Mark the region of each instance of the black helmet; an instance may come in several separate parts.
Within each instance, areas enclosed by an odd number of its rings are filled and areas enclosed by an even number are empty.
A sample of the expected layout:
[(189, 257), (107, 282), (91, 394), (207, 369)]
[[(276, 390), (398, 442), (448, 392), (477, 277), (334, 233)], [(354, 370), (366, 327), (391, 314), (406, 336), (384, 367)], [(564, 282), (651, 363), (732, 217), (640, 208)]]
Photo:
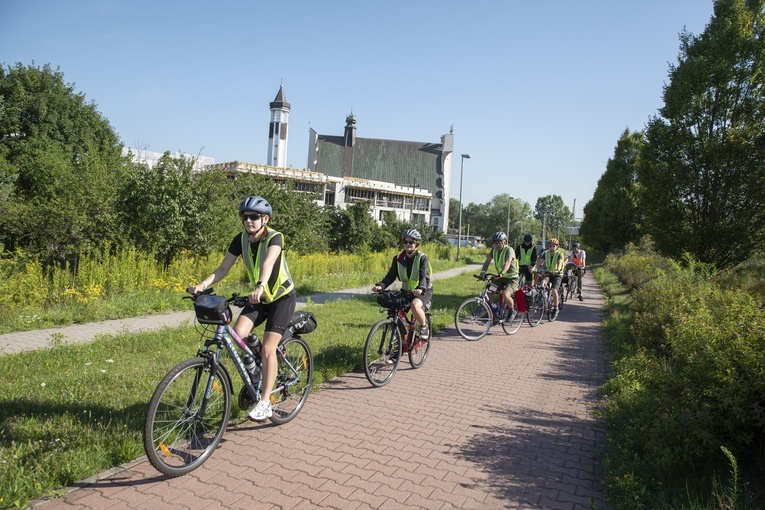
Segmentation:
[(418, 242), (421, 242), (422, 238), (421, 235), (418, 230), (414, 229), (408, 229), (403, 232), (402, 237), (403, 238), (409, 238), (413, 239)]
[(532, 235), (530, 234), (526, 234), (524, 237), (524, 242), (527, 243), (531, 243), (532, 241)]
[(574, 244), (573, 242), (572, 248), (580, 248), (580, 243), (576, 242)]
[(505, 233), (500, 231), (495, 233), (492, 238), (492, 243), (504, 241), (508, 240), (507, 239), (507, 237)]
[(272, 211), (272, 207), (268, 201), (262, 197), (258, 196), (249, 196), (242, 201), (239, 206), (239, 210), (240, 214), (244, 214), (245, 212), (250, 211), (262, 214), (267, 214), (270, 218), (273, 214)]

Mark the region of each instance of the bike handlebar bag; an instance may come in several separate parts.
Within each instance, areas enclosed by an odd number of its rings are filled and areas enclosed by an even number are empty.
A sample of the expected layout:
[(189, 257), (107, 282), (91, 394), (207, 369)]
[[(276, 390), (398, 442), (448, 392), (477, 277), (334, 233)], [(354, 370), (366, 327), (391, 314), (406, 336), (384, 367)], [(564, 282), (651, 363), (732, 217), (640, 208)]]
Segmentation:
[(232, 312), (225, 297), (207, 294), (203, 294), (194, 301), (194, 307), (197, 321), (203, 324), (211, 324), (222, 325), (229, 324), (232, 318)]
[(382, 292), (378, 293), (377, 298), (377, 302), (381, 307), (389, 309), (398, 309), (406, 307), (407, 302), (403, 295), (399, 292), (393, 292)]

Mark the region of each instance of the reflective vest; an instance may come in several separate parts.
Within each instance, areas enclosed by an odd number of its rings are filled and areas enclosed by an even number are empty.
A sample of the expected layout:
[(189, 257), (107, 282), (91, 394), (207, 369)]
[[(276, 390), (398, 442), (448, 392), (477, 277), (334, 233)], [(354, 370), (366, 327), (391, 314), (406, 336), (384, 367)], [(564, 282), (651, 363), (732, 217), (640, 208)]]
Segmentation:
[[(492, 248), (492, 252), (496, 273), (501, 273), (505, 263), (510, 255), (511, 248), (507, 245), (499, 252), (494, 248)], [(510, 268), (504, 277), (509, 278), (514, 278), (518, 276), (518, 261), (514, 258)]]
[(532, 266), (531, 256), (535, 246), (532, 245), (526, 250), (522, 244), (519, 248), (520, 252), (518, 257), (520, 265), (528, 266)]
[[(271, 303), (279, 299), (288, 293), (295, 287), (289, 271), (282, 247), (282, 251), (277, 260), (268, 282), (263, 282), (264, 286), (264, 290), (263, 294), (266, 303)], [(260, 279), (260, 275), (261, 261), (265, 258), (264, 254), (271, 239), (278, 235), (283, 235), (279, 232), (271, 230), (266, 238), (261, 240), (258, 244), (257, 253), (253, 256), (247, 232), (243, 232), (241, 237), (242, 249), (242, 254), (246, 267), (249, 279), (255, 285)]]
[(402, 284), (402, 289), (407, 290), (411, 292), (417, 288), (419, 284), (420, 274), (420, 267), (422, 254), (418, 252), (414, 257), (412, 263), (411, 274), (407, 276), (407, 268), (404, 262), (406, 259), (406, 255), (404, 251), (397, 259), (398, 273), (398, 277)]
[(573, 250), (570, 252), (570, 256), (572, 261), (576, 266), (581, 268), (583, 266), (583, 262), (584, 256), (585, 254), (583, 250), (580, 250), (579, 254), (577, 255)]
[(544, 259), (547, 270), (552, 273), (561, 271), (563, 267), (559, 267), (558, 262), (563, 260), (563, 254), (557, 250), (553, 251), (551, 250), (547, 250), (544, 255)]

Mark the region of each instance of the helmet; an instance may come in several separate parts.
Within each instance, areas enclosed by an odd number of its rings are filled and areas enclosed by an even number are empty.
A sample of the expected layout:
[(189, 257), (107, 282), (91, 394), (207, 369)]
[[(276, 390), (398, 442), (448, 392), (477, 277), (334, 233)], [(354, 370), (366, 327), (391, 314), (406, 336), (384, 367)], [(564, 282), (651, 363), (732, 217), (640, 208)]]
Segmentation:
[(418, 230), (414, 229), (408, 229), (403, 232), (402, 237), (403, 238), (409, 238), (413, 239), (418, 242), (421, 242), (422, 238), (421, 235)]
[(559, 242), (557, 238), (550, 238), (550, 241), (549, 239), (548, 244), (554, 244), (559, 245)]
[(501, 232), (496, 232), (492, 237), (492, 243), (504, 241), (508, 240), (507, 239), (507, 237), (505, 233), (500, 231)]
[(526, 234), (524, 237), (524, 242), (529, 243), (533, 242), (532, 241), (532, 235), (530, 234)]
[(262, 197), (253, 195), (246, 198), (240, 203), (239, 208), (240, 215), (250, 210), (251, 211), (262, 214), (267, 214), (270, 218), (273, 214), (272, 211), (272, 207), (268, 201)]
[(574, 244), (573, 242), (572, 248), (580, 248), (580, 243), (576, 242)]

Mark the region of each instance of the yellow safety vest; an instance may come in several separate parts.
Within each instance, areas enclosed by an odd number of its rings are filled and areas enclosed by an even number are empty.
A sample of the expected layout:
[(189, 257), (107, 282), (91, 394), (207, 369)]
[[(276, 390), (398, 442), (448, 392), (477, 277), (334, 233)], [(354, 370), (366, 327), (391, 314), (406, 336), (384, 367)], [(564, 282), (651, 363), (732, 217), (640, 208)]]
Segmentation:
[[(510, 255), (510, 248), (507, 244), (499, 253), (495, 248), (492, 248), (492, 252), (496, 273), (501, 273), (505, 263)], [(513, 278), (518, 276), (518, 263), (517, 259), (514, 259), (509, 270), (503, 277)]]
[(563, 260), (563, 255), (560, 251), (556, 250), (551, 254), (549, 248), (544, 255), (545, 265), (548, 271), (552, 273), (559, 272), (563, 269), (558, 266), (558, 261)]
[(405, 251), (397, 258), (398, 274), (399, 279), (402, 283), (402, 288), (411, 292), (417, 288), (419, 284), (420, 272), (420, 267), (422, 254), (418, 252), (414, 257), (413, 261), (411, 274), (407, 276), (407, 270), (406, 265), (402, 262), (406, 259)]
[[(291, 277), (284, 254), (283, 247), (276, 264), (278, 271), (272, 271), (271, 275), (268, 282), (263, 282), (264, 286), (264, 290), (263, 294), (266, 303), (271, 303), (279, 299), (288, 293), (295, 287)], [(257, 252), (253, 258), (249, 237), (246, 231), (242, 233), (241, 241), (242, 245), (242, 254), (246, 267), (249, 279), (255, 285), (260, 279), (261, 260), (264, 258), (264, 254), (271, 239), (278, 235), (283, 235), (279, 232), (271, 230), (266, 238), (262, 239), (258, 244)]]
[(520, 245), (519, 261), (521, 265), (529, 266), (532, 265), (531, 258), (532, 253), (534, 249), (534, 245), (530, 246), (528, 250), (525, 249), (523, 245)]

